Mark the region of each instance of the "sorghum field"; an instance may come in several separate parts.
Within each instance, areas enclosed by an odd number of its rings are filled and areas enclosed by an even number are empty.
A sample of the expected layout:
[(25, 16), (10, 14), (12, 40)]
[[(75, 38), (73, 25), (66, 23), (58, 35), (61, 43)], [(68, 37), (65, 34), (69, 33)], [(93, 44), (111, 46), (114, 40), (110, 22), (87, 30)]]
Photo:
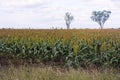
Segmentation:
[[(41, 63), (45, 65), (58, 66), (64, 68), (69, 68), (76, 69), (80, 68), (80, 67), (85, 69), (92, 68), (110, 68), (119, 70), (120, 68), (120, 29), (110, 29), (98, 30), (96, 29), (92, 30), (88, 29), (82, 30), (55, 30), (22, 30), (7, 29), (9, 30), (4, 29), (0, 29), (0, 62), (1, 66), (5, 66), (11, 64), (16, 66), (20, 65), (29, 64), (41, 64)], [(120, 74), (115, 74), (114, 72), (109, 75), (110, 74), (105, 74), (110, 76), (105, 78), (99, 78), (102, 74), (101, 72), (96, 73), (96, 70), (94, 74), (91, 79), (92, 80), (119, 80), (120, 78)], [(83, 75), (83, 78), (86, 74), (90, 74), (85, 78), (79, 80), (88, 80), (91, 74), (84, 72), (82, 74), (78, 72), (77, 73), (76, 77), (81, 77), (77, 75)], [(56, 79), (52, 79), (58, 74), (51, 74), (52, 73), (51, 69), (50, 71), (48, 70), (49, 71), (52, 77), (51, 79), (41, 79), (43, 78), (37, 79), (30, 79), (33, 80), (58, 80)], [(72, 73), (67, 74), (72, 76), (70, 80), (77, 80), (79, 79), (74, 79), (75, 73), (75, 71), (72, 72)], [(5, 75), (8, 75), (8, 71), (11, 72), (13, 76), (16, 75), (18, 76), (19, 74), (12, 73), (12, 71), (12, 70), (7, 70), (6, 74), (3, 70)], [(22, 80), (13, 78), (9, 79), (6, 76), (6, 79), (3, 78), (2, 80)], [(21, 71), (21, 68), (16, 70), (16, 68), (15, 67), (14, 71), (19, 72), (17, 71)], [(69, 80), (67, 79), (69, 78), (62, 79), (62, 78), (59, 80)], [(37, 74), (37, 70), (33, 68), (30, 69), (34, 69)], [(63, 74), (59, 72), (59, 76), (61, 74), (63, 77)], [(31, 80), (29, 79), (21, 79), (24, 80)], [(46, 75), (47, 73), (42, 72)], [(98, 79), (96, 76), (95, 78), (95, 75), (98, 76)], [(24, 73), (21, 72), (21, 74), (25, 74)], [(33, 75), (32, 72), (31, 75)], [(112, 78), (110, 78), (111, 75)]]
[(62, 64), (64, 66), (78, 67), (79, 66), (88, 66), (92, 65), (99, 66), (105, 66), (120, 67), (120, 30), (0, 30), (0, 52), (1, 58), (7, 57), (9, 60), (9, 58), (22, 59), (32, 63), (43, 62), (54, 62)]

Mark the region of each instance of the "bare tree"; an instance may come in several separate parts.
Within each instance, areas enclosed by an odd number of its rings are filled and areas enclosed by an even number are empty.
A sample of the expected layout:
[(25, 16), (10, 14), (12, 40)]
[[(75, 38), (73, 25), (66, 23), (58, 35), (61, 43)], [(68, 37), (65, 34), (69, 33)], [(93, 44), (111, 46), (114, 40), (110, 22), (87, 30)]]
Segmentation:
[(96, 22), (100, 25), (101, 29), (103, 29), (104, 24), (110, 16), (111, 12), (112, 11), (108, 11), (104, 10), (102, 11), (93, 11), (92, 14), (91, 19)]
[(67, 28), (68, 30), (70, 27), (70, 25), (72, 21), (74, 18), (71, 14), (72, 13), (67, 12), (66, 14), (65, 12), (65, 20)]

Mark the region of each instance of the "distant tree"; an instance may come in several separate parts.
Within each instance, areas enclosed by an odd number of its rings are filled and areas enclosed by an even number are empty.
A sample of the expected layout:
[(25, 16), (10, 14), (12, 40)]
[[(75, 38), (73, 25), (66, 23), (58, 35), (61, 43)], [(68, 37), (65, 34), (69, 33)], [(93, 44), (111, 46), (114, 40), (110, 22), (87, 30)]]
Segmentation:
[(71, 14), (72, 13), (67, 12), (66, 14), (65, 12), (65, 20), (67, 28), (68, 30), (70, 27), (70, 25), (72, 21), (74, 18)]
[(111, 12), (112, 11), (108, 11), (104, 10), (102, 11), (93, 11), (92, 14), (91, 19), (96, 22), (100, 25), (101, 29), (103, 29), (104, 24), (110, 16)]

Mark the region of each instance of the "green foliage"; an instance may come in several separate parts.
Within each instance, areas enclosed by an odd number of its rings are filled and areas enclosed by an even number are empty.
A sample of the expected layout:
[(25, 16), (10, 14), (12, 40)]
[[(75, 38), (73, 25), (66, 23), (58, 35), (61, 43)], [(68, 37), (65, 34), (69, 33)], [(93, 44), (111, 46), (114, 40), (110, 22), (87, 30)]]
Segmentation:
[[(23, 39), (16, 39), (18, 40), (11, 38), (8, 38), (4, 39), (0, 39), (0, 53), (4, 53), (4, 56), (9, 55), (11, 55), (16, 58), (25, 59), (29, 61), (30, 62), (37, 62), (37, 60), (38, 60), (44, 63), (45, 62), (50, 62), (59, 63), (64, 66), (68, 67), (72, 67), (76, 68), (81, 66), (83, 67), (91, 66), (102, 66), (113, 67), (117, 68), (120, 67), (120, 45), (117, 44), (117, 41), (110, 40), (108, 41), (102, 41), (104, 42), (97, 40), (93, 40), (93, 41), (90, 45), (87, 41), (83, 40), (79, 40), (77, 45), (75, 46), (78, 46), (77, 53), (75, 52), (74, 51), (75, 48), (73, 47), (74, 43), (74, 40), (72, 39), (65, 42), (61, 39), (54, 41), (52, 44), (48, 41), (31, 41), (27, 39), (21, 40)], [(102, 50), (102, 48), (104, 45), (104, 50)], [(105, 44), (105, 45), (102, 44), (106, 43)]]
[(111, 11), (108, 11), (105, 10), (101, 11), (93, 11), (92, 14), (91, 19), (99, 24), (102, 30), (104, 24), (108, 19), (110, 17)]

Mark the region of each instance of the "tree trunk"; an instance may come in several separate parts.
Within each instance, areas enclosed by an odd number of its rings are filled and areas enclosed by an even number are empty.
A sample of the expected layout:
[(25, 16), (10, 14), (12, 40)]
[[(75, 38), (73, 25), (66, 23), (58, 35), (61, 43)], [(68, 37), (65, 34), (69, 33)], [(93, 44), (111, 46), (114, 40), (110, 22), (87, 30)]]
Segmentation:
[(100, 25), (102, 31), (103, 28), (103, 25)]
[(103, 24), (104, 23), (100, 22), (99, 23), (101, 30), (103, 29)]
[(70, 28), (70, 24), (67, 24), (66, 22), (67, 28), (68, 30)]

